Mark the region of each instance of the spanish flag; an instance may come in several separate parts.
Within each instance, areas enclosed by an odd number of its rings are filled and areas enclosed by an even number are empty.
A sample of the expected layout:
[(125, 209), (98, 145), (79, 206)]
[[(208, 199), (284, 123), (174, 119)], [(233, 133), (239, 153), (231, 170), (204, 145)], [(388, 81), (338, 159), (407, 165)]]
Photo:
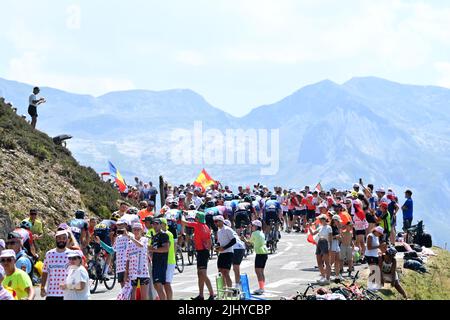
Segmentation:
[(193, 184), (194, 186), (201, 187), (203, 191), (205, 191), (207, 187), (217, 184), (217, 182), (213, 179), (211, 177), (206, 171), (207, 170), (203, 169)]
[(127, 188), (125, 182), (120, 173), (113, 164), (109, 161), (110, 175), (111, 176), (116, 179), (115, 180), (116, 184), (118, 185), (120, 193), (121, 192), (125, 192), (125, 191)]

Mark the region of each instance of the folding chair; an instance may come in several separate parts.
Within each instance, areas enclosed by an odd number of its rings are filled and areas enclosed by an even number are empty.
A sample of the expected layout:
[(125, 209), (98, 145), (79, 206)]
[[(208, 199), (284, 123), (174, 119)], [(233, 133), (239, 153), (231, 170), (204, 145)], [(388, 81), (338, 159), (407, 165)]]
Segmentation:
[(240, 300), (240, 290), (235, 288), (229, 288), (225, 287), (224, 280), (221, 274), (219, 272), (219, 274), (216, 278), (216, 283), (217, 299), (220, 300)]
[(250, 292), (250, 288), (247, 274), (241, 274), (240, 279), (242, 291), (242, 296), (243, 300), (267, 300), (267, 299), (260, 297), (252, 296), (252, 294)]

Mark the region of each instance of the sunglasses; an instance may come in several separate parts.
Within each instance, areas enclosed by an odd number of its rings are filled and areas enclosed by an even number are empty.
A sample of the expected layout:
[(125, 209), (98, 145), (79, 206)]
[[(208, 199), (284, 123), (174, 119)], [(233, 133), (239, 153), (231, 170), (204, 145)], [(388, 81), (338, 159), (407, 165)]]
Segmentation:
[(2, 258), (4, 259), (0, 259), (0, 263), (11, 263), (13, 260), (13, 258)]

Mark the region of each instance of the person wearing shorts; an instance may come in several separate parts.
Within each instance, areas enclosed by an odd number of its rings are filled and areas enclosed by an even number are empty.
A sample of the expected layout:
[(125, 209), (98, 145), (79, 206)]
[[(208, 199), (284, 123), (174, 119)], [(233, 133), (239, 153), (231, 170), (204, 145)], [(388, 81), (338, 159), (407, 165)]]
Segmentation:
[(268, 248), (267, 248), (264, 234), (262, 231), (262, 223), (258, 220), (254, 220), (252, 223), (252, 233), (251, 237), (249, 241), (253, 244), (255, 251), (256, 255), (255, 260), (255, 272), (257, 276), (259, 287), (259, 289), (255, 290), (252, 294), (260, 295), (264, 293), (265, 281), (265, 276), (264, 271), (268, 257)]
[(340, 259), (342, 263), (342, 273), (343, 271), (343, 266), (344, 262), (346, 262), (348, 266), (348, 272), (350, 277), (353, 269), (353, 225), (351, 221), (348, 221), (344, 229), (341, 233)]
[(37, 99), (37, 95), (40, 93), (40, 89), (37, 87), (35, 87), (32, 94), (30, 95), (29, 99), (29, 103), (28, 112), (32, 120), (31, 125), (35, 130), (36, 126), (38, 114), (37, 111), (37, 107), (41, 104), (46, 102), (44, 98)]
[(194, 229), (194, 244), (197, 254), (197, 270), (199, 291), (199, 295), (191, 300), (204, 300), (204, 286), (206, 285), (208, 289), (210, 296), (208, 300), (214, 300), (214, 292), (211, 283), (210, 279), (208, 278), (207, 271), (208, 263), (210, 258), (211, 238), (211, 232), (210, 228), (206, 224), (205, 213), (197, 211), (196, 215), (195, 222), (186, 222), (184, 215), (182, 218), (181, 223), (187, 227), (190, 227)]
[(165, 283), (163, 284), (166, 295), (166, 300), (173, 300), (173, 291), (171, 285), (173, 278), (176, 266), (175, 245), (174, 237), (172, 233), (168, 229), (167, 220), (161, 217), (162, 227), (163, 231), (168, 235), (169, 239), (169, 248), (168, 255), (167, 268), (165, 280)]
[[(232, 261), (233, 269), (235, 277), (235, 287), (239, 289), (240, 281), (240, 266), (243, 259), (245, 255), (245, 244), (239, 237), (235, 231), (233, 231), (236, 239), (236, 243), (233, 247), (233, 257)], [(225, 220), (225, 225), (231, 228), (231, 223), (229, 220)]]
[(170, 247), (169, 237), (166, 233), (162, 231), (162, 223), (161, 219), (153, 219), (153, 227), (155, 231), (155, 234), (152, 239), (152, 243), (149, 248), (149, 252), (153, 253), (152, 262), (152, 272), (153, 284), (158, 295), (160, 300), (165, 300), (167, 299), (165, 291), (163, 287), (166, 283), (166, 279), (168, 262), (168, 254)]
[(321, 225), (314, 231), (309, 230), (313, 236), (318, 234), (319, 240), (317, 241), (316, 252), (316, 256), (317, 262), (321, 275), (319, 280), (319, 284), (328, 284), (330, 280), (331, 272), (331, 268), (329, 256), (329, 252), (331, 248), (332, 238), (332, 228), (327, 223), (327, 217), (325, 214), (321, 214), (318, 218)]
[(235, 232), (229, 227), (224, 224), (225, 220), (223, 216), (219, 215), (214, 217), (214, 221), (218, 227), (218, 231), (217, 235), (218, 245), (215, 249), (219, 254), (218, 258), (217, 265), (219, 271), (222, 275), (224, 279), (225, 283), (228, 288), (232, 288), (232, 281), (230, 276), (230, 272), (233, 260), (233, 247), (236, 243)]

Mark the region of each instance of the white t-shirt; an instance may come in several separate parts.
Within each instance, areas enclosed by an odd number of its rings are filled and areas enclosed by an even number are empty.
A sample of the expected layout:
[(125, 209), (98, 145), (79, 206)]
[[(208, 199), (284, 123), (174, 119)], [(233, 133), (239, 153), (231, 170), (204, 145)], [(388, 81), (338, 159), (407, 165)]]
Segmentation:
[(114, 249), (116, 256), (116, 273), (126, 272), (125, 271), (127, 258), (126, 256), (128, 245), (130, 241), (128, 237), (121, 235), (119, 235), (116, 240), (115, 244), (114, 245)]
[(39, 100), (35, 94), (31, 94), (29, 98), (29, 105), (37, 106), (37, 103), (33, 103), (33, 101), (38, 100)]
[(61, 289), (60, 285), (65, 282), (67, 275), (67, 269), (69, 265), (69, 261), (66, 255), (72, 251), (66, 248), (64, 252), (58, 253), (55, 248), (46, 253), (44, 263), (43, 272), (48, 274), (47, 280), (46, 289), (47, 296), (52, 297), (63, 297), (65, 292)]
[(234, 236), (236, 240), (236, 244), (231, 248), (234, 250), (245, 249), (245, 244), (240, 238), (234, 230), (233, 229)]
[(192, 199), (193, 200), (196, 207), (197, 210), (200, 206), (201, 206), (203, 202), (200, 197), (194, 195)]
[(127, 249), (127, 259), (129, 262), (129, 277), (132, 281), (138, 278), (148, 278), (149, 274), (148, 251), (148, 238), (142, 237), (139, 241), (143, 246), (142, 248), (138, 247), (134, 242), (130, 240)]
[[(222, 229), (219, 229), (217, 233), (218, 241), (219, 245), (222, 247), (226, 246), (233, 238), (235, 238), (234, 234), (237, 234), (229, 227), (224, 225)], [(233, 253), (233, 246), (232, 246), (220, 253)]]
[[(64, 291), (64, 300), (88, 300), (90, 292), (89, 289), (89, 276), (87, 270), (83, 266), (77, 267), (69, 266), (67, 272), (67, 277), (65, 282), (67, 287)], [(86, 284), (85, 285), (84, 289), (81, 291), (74, 290), (79, 286), (81, 282)]]
[(330, 225), (324, 225), (326, 226), (321, 226), (319, 227), (319, 231), (318, 235), (319, 239), (322, 238), (326, 239), (327, 241), (329, 238), (329, 234), (333, 233), (332, 232), (332, 229)]

